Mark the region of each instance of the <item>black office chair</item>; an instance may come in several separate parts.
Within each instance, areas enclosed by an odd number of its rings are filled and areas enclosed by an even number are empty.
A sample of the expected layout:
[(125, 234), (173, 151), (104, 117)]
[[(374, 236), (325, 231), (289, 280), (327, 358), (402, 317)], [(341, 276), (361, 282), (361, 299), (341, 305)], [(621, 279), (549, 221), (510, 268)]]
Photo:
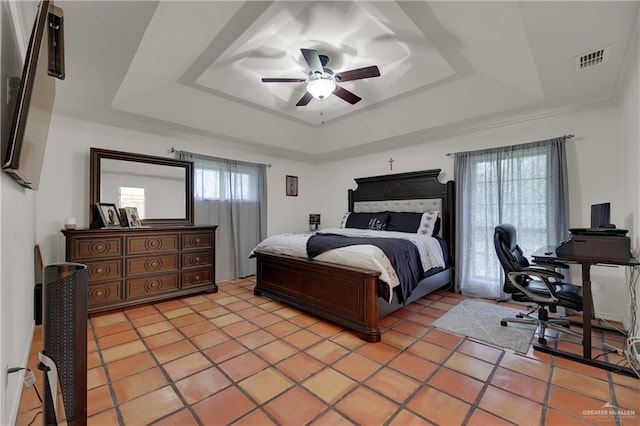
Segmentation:
[[(538, 304), (535, 309), (527, 313), (520, 313), (514, 318), (504, 318), (500, 321), (502, 326), (507, 326), (508, 322), (537, 325), (538, 329), (539, 343), (546, 344), (545, 333), (546, 328), (555, 329), (582, 339), (582, 334), (576, 332), (569, 329), (569, 321), (563, 319), (549, 318), (549, 311), (556, 312), (556, 306), (562, 306), (577, 311), (581, 311), (583, 306), (582, 295), (582, 287), (561, 282), (564, 276), (556, 271), (553, 264), (539, 265), (531, 265), (517, 244), (516, 228), (509, 224), (501, 224), (495, 227), (494, 240), (496, 253), (504, 271), (505, 277), (503, 287), (504, 293), (510, 293), (512, 300), (519, 302), (532, 302)], [(537, 318), (530, 315), (537, 310)]]

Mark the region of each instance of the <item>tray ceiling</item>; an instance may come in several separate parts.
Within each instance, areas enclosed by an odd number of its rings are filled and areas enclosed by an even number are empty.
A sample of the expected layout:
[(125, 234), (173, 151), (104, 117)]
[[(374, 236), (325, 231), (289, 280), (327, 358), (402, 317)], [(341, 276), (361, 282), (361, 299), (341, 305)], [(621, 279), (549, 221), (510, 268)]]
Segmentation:
[[(60, 112), (111, 124), (214, 140), (225, 140), (248, 149), (259, 149), (277, 156), (315, 162), (328, 161), (363, 152), (379, 151), (526, 117), (611, 101), (619, 94), (638, 48), (637, 18), (638, 2), (447, 2), (339, 1), (335, 2), (259, 1), (130, 2), (57, 0), (65, 12), (65, 34), (68, 78), (57, 87), (56, 107)], [(381, 77), (341, 83), (363, 99), (353, 106), (334, 96), (321, 101), (313, 99), (306, 108), (294, 105), (304, 93), (304, 83), (261, 83), (261, 77), (306, 77), (307, 68), (299, 48), (311, 48), (330, 57), (328, 67), (337, 72), (372, 65), (379, 66)], [(576, 72), (575, 57), (607, 47), (607, 62)]]

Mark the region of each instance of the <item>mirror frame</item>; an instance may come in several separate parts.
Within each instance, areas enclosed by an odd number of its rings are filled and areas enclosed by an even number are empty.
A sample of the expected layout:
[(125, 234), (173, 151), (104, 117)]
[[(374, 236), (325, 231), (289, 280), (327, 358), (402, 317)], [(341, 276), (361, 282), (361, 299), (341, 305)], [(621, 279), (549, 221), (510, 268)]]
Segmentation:
[(162, 165), (183, 168), (185, 172), (185, 191), (186, 196), (185, 207), (185, 218), (149, 218), (141, 219), (142, 225), (149, 226), (194, 226), (193, 162), (156, 156), (102, 149), (92, 147), (90, 150), (90, 193), (89, 200), (90, 222), (92, 228), (96, 226), (98, 215), (94, 208), (95, 204), (103, 201), (100, 199), (101, 177), (101, 159), (109, 159)]

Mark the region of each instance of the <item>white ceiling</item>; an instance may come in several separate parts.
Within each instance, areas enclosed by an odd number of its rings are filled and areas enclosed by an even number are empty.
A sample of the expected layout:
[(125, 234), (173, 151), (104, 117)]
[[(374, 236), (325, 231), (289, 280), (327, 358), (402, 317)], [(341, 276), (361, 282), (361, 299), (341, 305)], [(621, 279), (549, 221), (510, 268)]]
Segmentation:
[[(234, 142), (241, 149), (259, 150), (274, 156), (318, 163), (418, 143), (493, 125), (615, 100), (623, 90), (638, 52), (637, 1), (500, 2), (286, 1), (59, 1), (55, 3), (64, 9), (67, 79), (57, 84), (56, 110), (89, 120), (172, 135)], [(261, 83), (261, 77), (306, 77), (308, 69), (299, 48), (311, 48), (330, 57), (329, 68), (338, 72), (377, 64), (382, 76), (340, 84), (363, 99), (354, 106), (334, 96), (299, 108), (294, 105), (304, 93), (304, 83)], [(574, 57), (607, 47), (610, 51), (607, 62), (576, 72)]]

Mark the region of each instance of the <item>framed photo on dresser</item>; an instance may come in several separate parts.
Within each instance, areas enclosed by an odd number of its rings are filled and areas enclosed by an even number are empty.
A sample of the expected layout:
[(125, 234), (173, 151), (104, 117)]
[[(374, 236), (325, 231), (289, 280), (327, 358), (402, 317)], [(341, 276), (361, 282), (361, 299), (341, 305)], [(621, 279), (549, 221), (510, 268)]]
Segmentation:
[(125, 222), (125, 226), (132, 227), (141, 227), (140, 218), (136, 207), (126, 207), (120, 209), (121, 215), (123, 222)]
[(116, 205), (112, 203), (97, 203), (96, 206), (100, 216), (102, 223), (102, 227), (121, 227), (122, 223)]

